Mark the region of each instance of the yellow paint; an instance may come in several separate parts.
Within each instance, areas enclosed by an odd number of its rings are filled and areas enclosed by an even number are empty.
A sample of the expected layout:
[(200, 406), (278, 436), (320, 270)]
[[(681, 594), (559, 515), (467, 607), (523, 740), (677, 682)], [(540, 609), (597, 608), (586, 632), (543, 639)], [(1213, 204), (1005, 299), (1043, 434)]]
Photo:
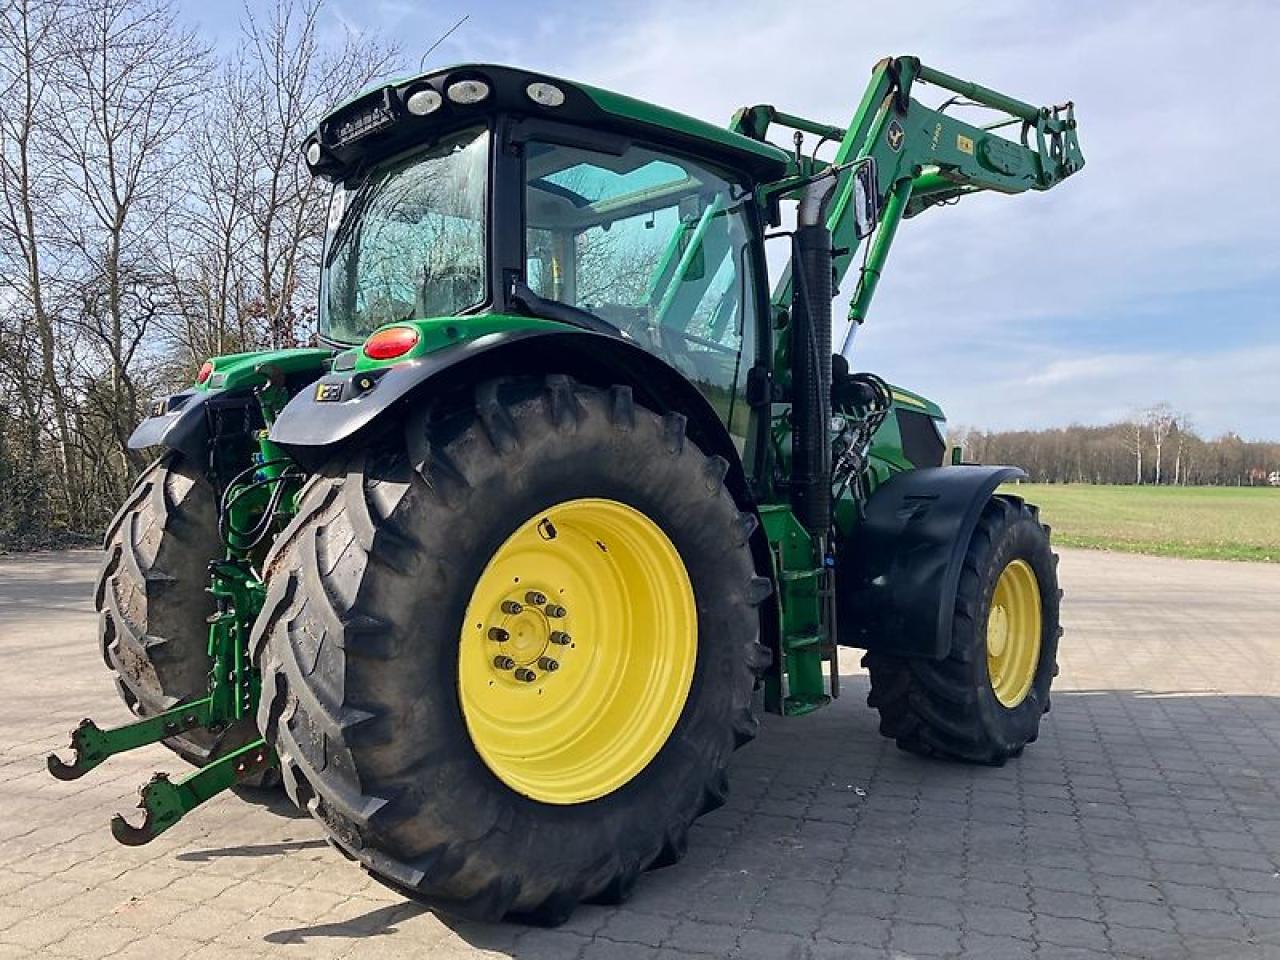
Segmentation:
[(1014, 708), (1022, 702), (1030, 691), (1040, 659), (1042, 620), (1039, 586), (1034, 571), (1024, 560), (1014, 559), (1003, 569), (995, 587), (988, 618), (986, 644), (988, 673), (992, 688), (999, 702), (1007, 708)]
[[(640, 510), (609, 499), (576, 499), (542, 510), (522, 524), (494, 553), (473, 590), (460, 637), (458, 684), (464, 718), (474, 746), (491, 771), (514, 790), (539, 802), (572, 805), (603, 797), (628, 783), (658, 754), (673, 730), (687, 699), (697, 656), (697, 619), (692, 587), (681, 557), (663, 530)], [(549, 671), (546, 658), (558, 667)]]

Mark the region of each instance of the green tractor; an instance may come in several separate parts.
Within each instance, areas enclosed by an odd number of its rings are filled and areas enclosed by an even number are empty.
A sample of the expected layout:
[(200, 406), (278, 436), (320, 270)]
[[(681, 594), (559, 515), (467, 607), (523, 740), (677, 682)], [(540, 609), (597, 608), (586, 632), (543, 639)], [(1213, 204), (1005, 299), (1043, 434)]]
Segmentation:
[[(125, 844), (146, 843), (209, 797), (238, 784), (280, 782), (341, 850), (391, 886), (463, 915), (558, 923), (581, 901), (618, 902), (645, 870), (679, 861), (693, 820), (724, 802), (729, 755), (757, 734), (758, 710), (797, 717), (839, 695), (838, 648), (863, 648), (881, 731), (909, 752), (1000, 764), (1035, 740), (1056, 670), (1060, 597), (1048, 532), (1031, 504), (996, 490), (1021, 470), (950, 462), (939, 406), (849, 365), (851, 338), (832, 351), (832, 298), (856, 262), (850, 331), (863, 322), (901, 219), (977, 192), (1047, 190), (1083, 166), (1071, 104), (1041, 109), (900, 57), (880, 62), (848, 128), (756, 106), (739, 111), (727, 130), (614, 93), (518, 69), (481, 65), (447, 68), (373, 89), (331, 111), (302, 148), (311, 173), (333, 184), (320, 287), (318, 347), (210, 358), (190, 388), (158, 401), (130, 444), (162, 451), (110, 525), (96, 598), (103, 655), (136, 721), (107, 730), (86, 719), (72, 735), (73, 761), (49, 757), (53, 775), (73, 780), (118, 752), (162, 741), (199, 768), (178, 781), (159, 773), (142, 790), (140, 826), (116, 816), (112, 831)], [(790, 238), (790, 262), (769, 285), (765, 238)], [(959, 102), (993, 110), (995, 122), (975, 127), (947, 111)], [(953, 94), (935, 109), (912, 97), (922, 83)], [(778, 127), (793, 132), (785, 149), (767, 139)]]

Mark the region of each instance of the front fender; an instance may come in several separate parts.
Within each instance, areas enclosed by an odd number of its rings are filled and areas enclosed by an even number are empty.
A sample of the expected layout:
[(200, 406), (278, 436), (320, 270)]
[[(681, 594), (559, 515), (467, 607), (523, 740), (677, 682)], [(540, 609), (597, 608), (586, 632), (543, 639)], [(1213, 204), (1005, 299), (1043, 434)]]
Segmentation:
[(899, 472), (875, 490), (866, 504), (866, 518), (838, 543), (837, 600), (838, 641), (842, 644), (900, 656), (942, 658), (950, 651), (955, 598), (966, 550), (984, 507), (999, 484), (1027, 476), (1020, 468), (1005, 466), (946, 466)]

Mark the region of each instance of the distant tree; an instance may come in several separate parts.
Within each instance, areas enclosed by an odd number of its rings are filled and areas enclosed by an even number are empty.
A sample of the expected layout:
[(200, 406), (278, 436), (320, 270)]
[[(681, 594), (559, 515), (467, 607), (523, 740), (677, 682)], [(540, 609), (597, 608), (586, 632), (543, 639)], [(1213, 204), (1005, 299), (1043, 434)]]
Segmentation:
[(1154, 484), (1160, 485), (1162, 476), (1163, 449), (1166, 440), (1176, 425), (1178, 417), (1167, 403), (1160, 403), (1148, 409), (1142, 418), (1152, 440), (1154, 464)]
[(1141, 486), (1144, 480), (1143, 461), (1143, 444), (1144, 424), (1141, 416), (1135, 416), (1128, 425), (1129, 447), (1131, 453), (1135, 458), (1136, 467), (1135, 474), (1135, 482)]

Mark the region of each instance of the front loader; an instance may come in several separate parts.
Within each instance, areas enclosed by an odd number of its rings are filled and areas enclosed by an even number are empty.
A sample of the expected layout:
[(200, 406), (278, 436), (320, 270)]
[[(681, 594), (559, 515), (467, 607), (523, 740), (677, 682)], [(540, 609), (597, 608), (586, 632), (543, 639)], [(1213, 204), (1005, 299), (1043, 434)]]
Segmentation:
[[(1002, 764), (1035, 738), (1048, 704), (1060, 629), (1055, 557), (1034, 507), (996, 488), (1023, 475), (1016, 467), (947, 464), (943, 413), (932, 401), (848, 365), (901, 220), (978, 192), (1046, 191), (1083, 166), (1071, 104), (1041, 109), (901, 57), (880, 62), (848, 127), (816, 122), (763, 105), (742, 109), (727, 130), (608, 91), (503, 66), (463, 65), (379, 86), (333, 109), (302, 148), (310, 172), (332, 184), (316, 347), (210, 358), (189, 389), (158, 401), (130, 444), (161, 451), (111, 525), (96, 600), (103, 654), (136, 721), (106, 730), (87, 720), (72, 734), (73, 759), (49, 758), (53, 775), (73, 780), (120, 751), (163, 741), (198, 768), (176, 782), (159, 773), (142, 791), (143, 822), (112, 821), (119, 841), (144, 844), (222, 789), (278, 780), (342, 851), (392, 887), (464, 915), (558, 923), (581, 901), (619, 902), (644, 870), (680, 860), (694, 819), (724, 802), (729, 754), (757, 734), (757, 708), (789, 717), (810, 713), (839, 695), (838, 648), (862, 647), (882, 732), (908, 751), (986, 764)], [(850, 282), (850, 335), (833, 351), (832, 299)], [(790, 239), (791, 259), (769, 288), (765, 240)], [(952, 94), (937, 108), (915, 98), (926, 84)], [(955, 116), (976, 106), (993, 115), (981, 126)]]

